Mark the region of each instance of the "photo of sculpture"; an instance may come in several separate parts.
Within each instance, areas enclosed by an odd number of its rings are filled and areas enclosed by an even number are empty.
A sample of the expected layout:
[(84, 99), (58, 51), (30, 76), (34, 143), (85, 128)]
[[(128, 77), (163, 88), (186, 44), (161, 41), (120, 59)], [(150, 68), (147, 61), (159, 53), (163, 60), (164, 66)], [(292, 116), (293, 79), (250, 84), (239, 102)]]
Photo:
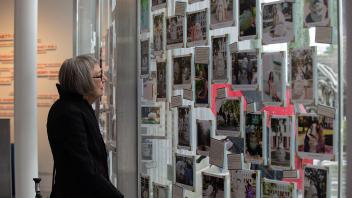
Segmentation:
[(212, 38), (212, 47), (213, 65), (213, 80), (227, 81), (227, 36), (224, 36), (220, 37), (216, 37)]
[(234, 5), (233, 0), (210, 0), (210, 12), (211, 10), (210, 17), (210, 21), (211, 27), (212, 29), (221, 28), (234, 25)]

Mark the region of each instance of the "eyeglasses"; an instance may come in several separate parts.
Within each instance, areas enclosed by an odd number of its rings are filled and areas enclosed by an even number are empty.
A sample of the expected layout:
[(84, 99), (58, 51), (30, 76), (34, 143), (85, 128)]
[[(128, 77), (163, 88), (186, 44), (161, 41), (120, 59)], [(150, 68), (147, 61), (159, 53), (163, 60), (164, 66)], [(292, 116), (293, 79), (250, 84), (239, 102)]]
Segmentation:
[(103, 75), (104, 77), (103, 73), (103, 69), (101, 69), (100, 74), (96, 76), (94, 76), (91, 78), (100, 79), (102, 82), (103, 80)]

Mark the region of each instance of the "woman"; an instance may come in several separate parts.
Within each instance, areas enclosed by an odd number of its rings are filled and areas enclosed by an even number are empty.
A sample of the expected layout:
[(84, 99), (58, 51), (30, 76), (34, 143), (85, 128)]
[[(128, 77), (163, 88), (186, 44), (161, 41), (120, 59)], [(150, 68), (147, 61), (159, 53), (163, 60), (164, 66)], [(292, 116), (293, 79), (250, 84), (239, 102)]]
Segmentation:
[(47, 129), (48, 137), (54, 160), (53, 188), (50, 198), (74, 198), (78, 197), (93, 198), (99, 197), (110, 198), (120, 198), (124, 197), (113, 185), (109, 180), (107, 161), (107, 154), (94, 111), (91, 104), (103, 95), (105, 79), (106, 80), (102, 70), (99, 66), (98, 61), (92, 57), (83, 55), (65, 60), (60, 69), (59, 74), (59, 83), (57, 87), (60, 97), (53, 105), (49, 112), (47, 124)]

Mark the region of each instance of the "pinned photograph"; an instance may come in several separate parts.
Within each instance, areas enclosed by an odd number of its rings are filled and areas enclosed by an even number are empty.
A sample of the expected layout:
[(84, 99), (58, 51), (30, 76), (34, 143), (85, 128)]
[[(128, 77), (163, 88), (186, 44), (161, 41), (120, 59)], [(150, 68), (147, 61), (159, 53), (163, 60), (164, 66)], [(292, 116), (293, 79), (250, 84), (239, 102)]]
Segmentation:
[(167, 0), (152, 0), (152, 5), (151, 9), (152, 11), (163, 8), (166, 8), (167, 4)]
[(329, 197), (328, 190), (328, 168), (323, 167), (311, 166), (306, 166), (304, 169), (304, 198), (325, 198)]
[(142, 99), (146, 101), (155, 101), (156, 99), (156, 87), (157, 83), (156, 76), (156, 72), (152, 71), (146, 78), (143, 78), (143, 91), (142, 95), (143, 97)]
[(208, 77), (209, 79), (208, 72), (208, 64), (201, 64), (195, 63), (195, 106), (208, 106), (209, 104), (209, 82)]
[(167, 49), (170, 49), (179, 48), (183, 47), (184, 41), (184, 16), (172, 16), (167, 19)]
[(142, 124), (147, 125), (160, 125), (160, 107), (156, 107), (142, 106), (141, 112), (142, 116)]
[(250, 163), (263, 163), (263, 118), (262, 114), (258, 114), (250, 113), (246, 115), (245, 137), (245, 162)]
[(328, 13), (329, 7), (328, 0), (304, 0), (304, 26), (307, 27), (315, 27), (319, 26), (322, 27), (326, 27), (330, 25), (329, 11)]
[(144, 137), (142, 137), (142, 143), (141, 148), (142, 160), (146, 160), (149, 161), (154, 159), (152, 157), (153, 153), (153, 145), (152, 140)]
[(272, 53), (263, 53), (262, 60), (262, 73), (263, 71), (262, 79), (262, 83), (263, 89), (262, 93), (263, 103), (271, 105), (279, 105), (283, 104), (285, 94), (284, 87), (286, 83), (284, 79), (285, 79), (284, 72), (285, 71), (284, 54), (283, 52), (276, 52)]
[(273, 180), (267, 179), (265, 178), (264, 177), (262, 187), (263, 185), (262, 194), (262, 198), (285, 197), (283, 198), (292, 198), (296, 197), (296, 184), (292, 182), (288, 182)]
[(297, 103), (310, 104), (314, 102), (314, 85), (315, 85), (314, 81), (316, 73), (315, 58), (316, 50), (315, 46), (310, 48), (296, 49), (291, 51), (291, 71), (292, 71), (291, 75), (292, 98), (292, 102)]
[[(291, 134), (290, 127), (289, 118), (281, 117), (283, 118), (277, 117), (272, 117), (271, 120), (271, 125), (269, 129), (269, 138), (270, 152), (269, 150), (270, 162), (271, 166), (273, 166), (288, 169), (291, 167)], [(293, 144), (292, 147), (293, 149)]]
[(162, 14), (154, 15), (153, 20), (154, 21), (153, 28), (153, 34), (154, 50), (154, 54), (156, 55), (160, 55), (163, 53), (164, 47), (164, 13), (160, 13)]
[(223, 35), (225, 36), (213, 37), (212, 38), (212, 49), (213, 69), (213, 81), (217, 81), (226, 82), (227, 80), (227, 42), (228, 38), (227, 35)]
[(258, 52), (255, 50), (251, 50), (249, 51), (233, 52), (232, 55), (232, 84), (234, 89), (249, 90), (253, 90), (258, 88), (258, 65), (257, 67), (258, 61)]
[(141, 41), (141, 74), (139, 75), (143, 76), (147, 75), (149, 72), (149, 39), (147, 40)]
[(210, 146), (210, 139), (211, 135), (212, 121), (210, 120), (198, 120), (197, 118), (196, 122), (197, 128), (197, 153), (198, 155), (209, 156)]
[(210, 0), (210, 11), (211, 9), (210, 15), (210, 19), (211, 29), (214, 29), (226, 27), (235, 25), (234, 14), (234, 4), (233, 0)]
[(206, 9), (198, 11), (187, 13), (187, 47), (190, 47), (203, 45), (207, 45), (208, 40), (207, 35), (208, 28), (207, 17), (207, 9)]
[(244, 153), (244, 138), (238, 137), (226, 137), (225, 142), (226, 147), (227, 151), (229, 151), (234, 154), (239, 154)]
[(153, 198), (168, 198), (169, 187), (167, 185), (163, 185), (159, 184), (153, 182)]
[(259, 198), (260, 192), (260, 176), (258, 171), (254, 170), (232, 170), (231, 172), (230, 170), (231, 180), (231, 198)]
[(190, 55), (186, 56), (176, 57), (173, 58), (173, 81), (174, 89), (190, 89), (192, 80), (191, 77), (191, 62), (192, 56)]
[(141, 198), (149, 198), (149, 192), (150, 178), (147, 176), (141, 176)]
[(140, 3), (141, 10), (140, 11), (140, 33), (149, 32), (149, 13), (150, 15), (149, 8), (150, 0), (141, 0)]
[(166, 62), (157, 62), (157, 81), (157, 100), (165, 100), (166, 98)]
[(182, 187), (189, 190), (194, 191), (194, 181), (195, 181), (194, 177), (195, 165), (195, 160), (194, 156), (189, 156), (177, 154), (175, 156), (175, 183)]
[(225, 180), (224, 176), (219, 176), (203, 172), (202, 173), (202, 198), (224, 198), (225, 194), (224, 195), (224, 190)]
[(293, 2), (287, 1), (282, 2), (278, 2), (266, 4), (263, 4), (263, 36), (262, 41), (264, 45), (278, 43), (285, 43), (294, 41), (293, 13)]
[(238, 136), (236, 137), (240, 136), (241, 132), (241, 123), (243, 119), (242, 108), (242, 102), (240, 98), (236, 99), (218, 99), (216, 102), (216, 131), (217, 135)]
[(253, 39), (257, 37), (256, 17), (257, 10), (256, 3), (257, 0), (239, 0), (239, 40), (248, 40)]
[(191, 148), (191, 132), (190, 134), (191, 126), (191, 108), (189, 107), (179, 107), (178, 110), (178, 148), (182, 149), (186, 149), (190, 150)]

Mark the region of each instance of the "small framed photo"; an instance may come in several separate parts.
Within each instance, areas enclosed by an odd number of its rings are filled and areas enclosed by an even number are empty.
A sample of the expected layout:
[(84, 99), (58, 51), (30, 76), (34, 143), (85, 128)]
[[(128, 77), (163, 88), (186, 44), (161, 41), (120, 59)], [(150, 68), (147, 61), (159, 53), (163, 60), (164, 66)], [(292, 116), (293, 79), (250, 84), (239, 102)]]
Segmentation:
[(156, 91), (157, 81), (156, 76), (157, 76), (155, 71), (151, 72), (150, 73), (146, 78), (143, 78), (143, 85), (142, 100), (145, 101), (149, 101), (151, 102), (156, 101), (156, 95), (157, 97)]
[(238, 36), (239, 34), (239, 40), (245, 40), (256, 39), (257, 37), (257, 21), (256, 17), (257, 9), (257, 0), (239, 0), (238, 10), (239, 16), (239, 31)]
[(208, 64), (195, 63), (195, 106), (209, 106), (209, 77), (208, 73), (209, 69), (208, 68)]
[(209, 156), (210, 148), (210, 142), (212, 125), (212, 121), (210, 120), (198, 120), (197, 118), (196, 122), (197, 132), (197, 153), (198, 155)]
[(159, 56), (163, 54), (164, 48), (164, 32), (165, 30), (164, 26), (165, 22), (164, 13), (162, 13), (153, 16), (153, 33), (154, 55)]
[(149, 71), (149, 64), (150, 60), (149, 55), (149, 39), (145, 40), (142, 40), (141, 43), (141, 71), (140, 75), (143, 77), (147, 75), (148, 75)]
[(167, 6), (167, 0), (152, 0), (152, 5), (151, 9), (152, 11), (157, 10), (162, 8), (166, 8)]
[(164, 185), (153, 182), (153, 198), (168, 198), (169, 191), (169, 187), (168, 185)]
[(167, 49), (182, 48), (184, 45), (184, 16), (181, 16), (180, 15), (176, 16), (168, 17), (166, 27), (167, 25)]
[(153, 160), (153, 143), (151, 139), (147, 138), (146, 138), (142, 136), (141, 154), (142, 158), (143, 161), (149, 161)]
[(192, 156), (177, 154), (176, 152), (175, 157), (175, 183), (180, 186), (188, 190), (193, 191), (195, 190), (195, 158), (196, 157)]
[(212, 51), (213, 69), (212, 67), (213, 73), (213, 81), (220, 82), (225, 83), (223, 82), (227, 82), (227, 70), (227, 66), (228, 60), (227, 62), (228, 40), (228, 34), (221, 36), (213, 36), (212, 39)]
[(150, 20), (149, 15), (150, 17), (150, 0), (140, 0), (140, 33), (149, 32), (149, 28)]
[(160, 125), (161, 123), (161, 108), (158, 106), (143, 106), (141, 107), (142, 121), (142, 125)]
[(234, 1), (232, 0), (210, 0), (210, 19), (211, 29), (224, 28), (224, 27), (233, 26), (235, 25), (234, 12)]
[(304, 0), (304, 26), (307, 27), (326, 27), (330, 25), (329, 8), (329, 1), (327, 0)]
[(211, 197), (220, 198), (224, 198), (225, 196), (225, 191), (224, 193), (225, 185), (225, 176), (223, 176), (202, 172), (202, 197), (205, 198)]
[(256, 90), (258, 87), (258, 78), (259, 80), (258, 74), (259, 76), (258, 69), (258, 51), (256, 50), (248, 50), (246, 51), (233, 52), (232, 55), (232, 81), (233, 89), (250, 90)]
[(142, 176), (140, 177), (141, 181), (140, 179), (141, 185), (141, 198), (147, 198), (151, 197), (149, 195), (150, 179), (149, 176)]
[(262, 184), (262, 198), (282, 197), (292, 198), (297, 196), (297, 190), (296, 183), (292, 182), (288, 182), (282, 181), (272, 180), (265, 178), (264, 177)]
[(260, 181), (261, 177), (260, 176), (260, 172), (256, 170), (232, 170), (231, 172), (230, 170), (231, 180), (231, 197), (255, 197), (259, 198), (260, 196), (260, 185), (261, 185)]
[(313, 166), (305, 166), (304, 169), (304, 197), (306, 198), (321, 197), (327, 198), (325, 197), (330, 197), (329, 189), (330, 185), (329, 176), (329, 170), (327, 167)]
[(191, 134), (191, 108), (190, 106), (184, 107), (178, 107), (178, 142), (177, 146), (180, 150), (181, 149), (191, 150), (191, 143), (192, 139)]
[(216, 99), (216, 135), (223, 135), (230, 136), (239, 137), (241, 136), (241, 132), (242, 124), (244, 120), (243, 109), (243, 99), (239, 97), (239, 98)]
[(187, 56), (182, 56), (174, 57), (173, 60), (173, 85), (174, 89), (191, 89), (192, 85), (191, 71), (192, 59), (192, 55), (185, 55)]
[(293, 14), (293, 0), (285, 0), (281, 1), (272, 3), (262, 4), (263, 18), (262, 23), (263, 34), (262, 43), (265, 45), (270, 44), (281, 43), (285, 43), (294, 41), (294, 37)]
[(165, 101), (166, 99), (166, 94), (167, 90), (166, 87), (166, 62), (157, 62), (156, 65), (157, 65), (157, 69), (156, 73), (157, 73), (156, 77), (157, 83), (156, 85), (157, 89), (157, 100), (160, 101)]
[(193, 12), (188, 12), (187, 15), (187, 47), (192, 47), (196, 46), (207, 45), (208, 41), (208, 26), (207, 9), (202, 9), (204, 10), (200, 10)]
[(147, 103), (143, 103), (141, 107), (141, 134), (146, 137), (153, 138), (165, 138), (165, 103), (153, 103), (149, 104)]

